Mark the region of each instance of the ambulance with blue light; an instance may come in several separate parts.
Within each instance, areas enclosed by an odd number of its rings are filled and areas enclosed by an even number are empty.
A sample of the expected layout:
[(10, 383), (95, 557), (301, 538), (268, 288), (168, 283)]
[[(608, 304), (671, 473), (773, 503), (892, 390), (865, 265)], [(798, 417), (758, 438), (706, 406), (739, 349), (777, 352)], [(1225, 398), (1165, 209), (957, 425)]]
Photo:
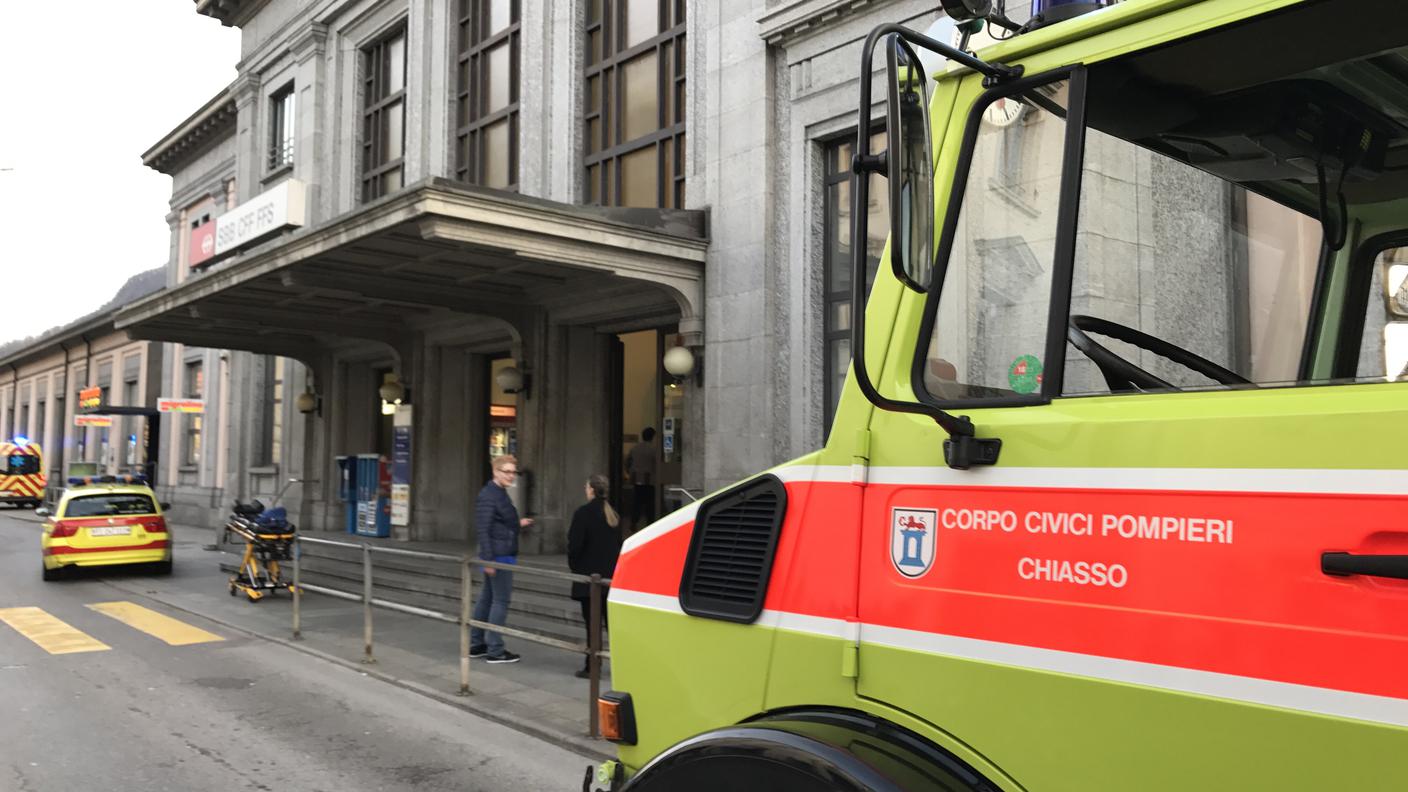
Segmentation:
[(3, 462), (3, 467), (0, 471), (0, 503), (6, 503), (17, 507), (26, 506), (35, 507), (42, 504), (47, 483), (47, 475), (44, 469), (44, 457), (40, 445), (23, 436), (17, 436), (7, 442), (0, 442), (0, 458)]
[[(804, 790), (1384, 790), (1408, 789), (1408, 215), (1408, 5), (1396, 0), (1040, 0), (1021, 24), (989, 0), (946, 0), (951, 39), (883, 24), (864, 41), (850, 194), (853, 241), (883, 223), (890, 239), (879, 256), (853, 245), (853, 364), (823, 449), (730, 486), (628, 538), (610, 589), (611, 686), (598, 702), (604, 732), (618, 744), (618, 760), (598, 767), (586, 787), (637, 792)], [(871, 148), (877, 107), (886, 142)]]

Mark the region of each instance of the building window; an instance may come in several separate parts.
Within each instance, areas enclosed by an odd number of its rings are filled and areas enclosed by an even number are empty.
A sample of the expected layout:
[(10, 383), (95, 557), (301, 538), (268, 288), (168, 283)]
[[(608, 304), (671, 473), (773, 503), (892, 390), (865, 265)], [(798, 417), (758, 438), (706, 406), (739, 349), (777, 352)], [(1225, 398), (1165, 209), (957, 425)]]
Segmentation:
[(269, 156), (268, 167), (271, 171), (293, 164), (294, 154), (295, 97), (293, 84), (291, 83), (272, 95), (270, 99), (269, 134)]
[(62, 391), (56, 391), (53, 401), (53, 414), (55, 418), (55, 433), (50, 439), (55, 455), (50, 458), (50, 470), (61, 471), (65, 470), (65, 459), (69, 456), (67, 451), (70, 434), (69, 422), (65, 420), (65, 398)]
[(363, 50), (362, 65), (363, 102), (361, 188), (362, 201), (369, 201), (398, 190), (403, 186), (404, 174), (406, 62), (406, 29), (404, 25), (396, 31)]
[(458, 0), (458, 39), (456, 145), (456, 179), (497, 189), (516, 189), (518, 168), (520, 53), (520, 0)]
[[(850, 174), (855, 132), (825, 144), (824, 219), (824, 305), (823, 324), (824, 350), (824, 375), (823, 394), (826, 426), (831, 426), (851, 361), (851, 240), (852, 228)], [(869, 193), (867, 241), (867, 292), (873, 280), (889, 229), (886, 184), (878, 175), (872, 175)], [(884, 132), (872, 132), (870, 144), (872, 151), (884, 150)]]
[[(74, 428), (75, 449), (73, 459), (79, 461), (91, 461), (86, 459), (87, 437), (90, 430), (86, 428)], [(73, 392), (76, 413), (82, 410), (76, 405), (82, 405), (79, 395), (83, 389), (87, 387), (88, 373), (87, 369), (75, 369), (72, 374), (71, 381), (78, 384)]]
[(587, 202), (601, 205), (676, 208), (683, 205), (685, 162), (685, 0), (591, 0), (587, 10), (584, 127)]
[[(99, 456), (98, 460), (105, 470), (112, 462), (111, 451), (111, 427), (100, 427), (98, 434)], [(100, 390), (100, 404), (105, 405), (111, 404), (110, 385), (101, 385)], [(106, 364), (100, 371), (100, 376), (111, 377), (111, 364)]]
[[(144, 420), (135, 416), (130, 416), (123, 419), (124, 435), (124, 464), (128, 466), (134, 466), (139, 463), (138, 454), (138, 430)], [(139, 406), (138, 385), (138, 379), (129, 379), (124, 384), (123, 406)]]
[(264, 441), (261, 445), (260, 463), (271, 466), (279, 464), (281, 460), (283, 432), (284, 379), (286, 370), (285, 358), (270, 356), (264, 359), (265, 372), (264, 385), (264, 418), (263, 425), (265, 429)]
[[(186, 415), (181, 461), (184, 466), (196, 466), (200, 463), (203, 416), (198, 414)], [(199, 362), (190, 362), (185, 365), (184, 397), (195, 399), (203, 398), (203, 365)]]

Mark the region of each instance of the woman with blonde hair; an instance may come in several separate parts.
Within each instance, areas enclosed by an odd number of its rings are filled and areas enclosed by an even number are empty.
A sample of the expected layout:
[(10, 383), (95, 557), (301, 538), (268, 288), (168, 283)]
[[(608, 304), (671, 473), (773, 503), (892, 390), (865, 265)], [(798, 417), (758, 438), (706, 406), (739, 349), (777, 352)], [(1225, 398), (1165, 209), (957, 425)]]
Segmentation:
[[(569, 567), (573, 573), (585, 575), (598, 574), (605, 578), (612, 576), (621, 547), (620, 516), (608, 501), (609, 483), (605, 476), (596, 473), (585, 482), (584, 491), (587, 502), (576, 510), (571, 521), (568, 534), (568, 557)], [(586, 583), (573, 583), (571, 596), (579, 601), (590, 645), (591, 633), (591, 586)], [(607, 627), (605, 596), (610, 587), (600, 587), (601, 627)], [(589, 676), (589, 665), (585, 665), (576, 675), (583, 678)]]

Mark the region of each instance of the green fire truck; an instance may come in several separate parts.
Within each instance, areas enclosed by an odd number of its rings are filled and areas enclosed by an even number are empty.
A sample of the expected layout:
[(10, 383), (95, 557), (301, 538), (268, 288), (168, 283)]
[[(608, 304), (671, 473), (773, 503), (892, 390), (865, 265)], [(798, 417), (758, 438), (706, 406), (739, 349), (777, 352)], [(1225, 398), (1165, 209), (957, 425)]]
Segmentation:
[[(888, 221), (889, 244), (877, 263), (854, 244), (852, 367), (824, 448), (723, 490), (629, 538), (611, 588), (612, 687), (599, 707), (620, 759), (598, 768), (592, 786), (641, 792), (708, 790), (1400, 790), (1408, 788), (1408, 275), (1408, 8), (1401, 0), (1046, 0), (1020, 25), (985, 0), (946, 0), (959, 34), (945, 42), (892, 24), (875, 29), (864, 44), (851, 194), (854, 241)], [(872, 110), (884, 106), (883, 145), (872, 146)], [(993, 41), (974, 46), (982, 23)]]

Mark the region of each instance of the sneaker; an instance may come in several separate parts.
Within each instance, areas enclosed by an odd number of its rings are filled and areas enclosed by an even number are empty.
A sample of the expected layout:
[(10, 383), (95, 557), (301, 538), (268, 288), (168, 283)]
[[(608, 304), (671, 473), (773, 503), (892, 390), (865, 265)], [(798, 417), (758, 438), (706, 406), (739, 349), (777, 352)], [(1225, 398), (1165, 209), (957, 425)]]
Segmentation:
[(499, 654), (487, 656), (486, 661), (492, 664), (502, 664), (518, 662), (522, 658), (517, 654), (506, 650)]
[(590, 677), (590, 668), (582, 668), (575, 672), (575, 676), (578, 678), (587, 679)]
[(469, 658), (480, 658), (485, 656), (488, 652), (487, 645), (481, 644), (471, 646), (469, 652)]

